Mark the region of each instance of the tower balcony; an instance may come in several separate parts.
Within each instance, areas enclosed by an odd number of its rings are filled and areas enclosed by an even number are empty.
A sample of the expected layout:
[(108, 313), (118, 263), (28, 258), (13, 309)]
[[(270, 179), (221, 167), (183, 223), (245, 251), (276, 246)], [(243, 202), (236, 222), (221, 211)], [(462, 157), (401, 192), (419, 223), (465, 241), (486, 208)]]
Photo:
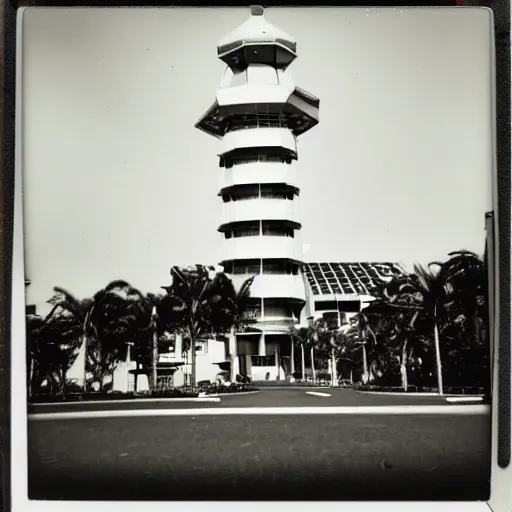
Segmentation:
[(305, 304), (304, 300), (291, 297), (271, 297), (265, 298), (253, 297), (248, 300), (247, 309), (244, 316), (256, 329), (267, 332), (272, 331), (277, 328), (278, 332), (288, 333), (291, 326), (299, 321), (301, 313)]
[(220, 249), (219, 260), (220, 264), (226, 261), (241, 259), (252, 259), (256, 258), (273, 259), (288, 259), (302, 261), (303, 257), (303, 252), (302, 241), (299, 230), (295, 230), (295, 237), (267, 236), (264, 235), (222, 239)]
[(257, 148), (282, 148), (292, 154), (297, 154), (297, 145), (296, 138), (292, 132), (285, 128), (250, 128), (229, 132), (225, 134), (223, 139), (224, 145), (223, 152), (218, 156), (224, 156), (227, 154), (240, 149)]
[(217, 89), (217, 99), (213, 104), (194, 126), (215, 137), (222, 138), (225, 134), (231, 119), (242, 116), (255, 116), (257, 126), (257, 117), (261, 115), (273, 115), (285, 118), (287, 126), (296, 137), (309, 130), (319, 122), (319, 99), (301, 89), (292, 85), (260, 85), (247, 84), (239, 86)]
[(220, 182), (220, 186), (221, 192), (231, 187), (256, 183), (264, 184), (275, 183), (280, 183), (298, 188), (298, 181), (296, 168), (293, 163), (289, 164), (277, 162), (254, 162), (232, 166), (225, 169)]
[(228, 224), (235, 222), (261, 220), (285, 220), (291, 223), (298, 223), (300, 218), (299, 207), (299, 199), (295, 196), (294, 200), (284, 199), (266, 199), (262, 198), (256, 199), (249, 199), (237, 201), (231, 201), (222, 205), (221, 227), (219, 229)]

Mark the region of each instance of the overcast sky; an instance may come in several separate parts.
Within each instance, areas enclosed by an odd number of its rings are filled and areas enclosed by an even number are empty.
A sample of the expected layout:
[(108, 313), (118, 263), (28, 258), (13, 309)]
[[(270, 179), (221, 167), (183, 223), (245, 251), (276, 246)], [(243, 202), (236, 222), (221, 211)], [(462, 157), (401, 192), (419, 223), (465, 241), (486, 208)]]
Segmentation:
[[(249, 8), (182, 9), (28, 9), (23, 19), (23, 159), (27, 277), (32, 281), (27, 300), (40, 306), (51, 294), (54, 285), (64, 286), (79, 296), (89, 296), (114, 278), (125, 278), (144, 291), (157, 291), (169, 281), (169, 267), (175, 263), (217, 263), (221, 203), (217, 195), (222, 170), (218, 166), (219, 141), (194, 128), (195, 123), (213, 101), (224, 67), (216, 54), (217, 42), (249, 17)], [(444, 259), (449, 251), (465, 248), (482, 253), (484, 245), (484, 212), (491, 209), (490, 76), (489, 18), (486, 10), (456, 9), (281, 9), (266, 9), (266, 19), (298, 40), (298, 57), (290, 68), (296, 84), (320, 98), (320, 124), (299, 138), (300, 205), (306, 261), (402, 261), (406, 264)]]

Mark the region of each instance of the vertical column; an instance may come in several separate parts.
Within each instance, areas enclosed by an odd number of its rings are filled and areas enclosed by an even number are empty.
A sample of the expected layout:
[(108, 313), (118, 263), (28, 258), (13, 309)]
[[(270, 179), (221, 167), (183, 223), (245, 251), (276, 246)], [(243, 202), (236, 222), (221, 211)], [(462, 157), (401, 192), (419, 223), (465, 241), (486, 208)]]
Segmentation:
[(336, 359), (334, 349), (333, 347), (332, 354), (332, 364), (331, 383), (332, 387), (335, 387), (337, 383), (338, 378), (337, 374)]
[(127, 391), (134, 391), (131, 389), (130, 382), (130, 370), (132, 365), (131, 364), (131, 347), (133, 343), (129, 342), (127, 342), (127, 346), (126, 365), (126, 381)]
[(275, 364), (277, 371), (277, 380), (280, 380), (280, 360), (279, 345), (277, 345), (274, 353), (275, 359)]
[(176, 334), (175, 337), (175, 346), (174, 350), (175, 360), (177, 361), (181, 361), (182, 359), (182, 351), (183, 353), (182, 346), (182, 341), (183, 339), (182, 334)]
[(266, 349), (265, 334), (263, 331), (260, 336), (258, 350), (258, 355), (261, 356), (266, 356)]
[(290, 373), (293, 374), (295, 373), (295, 361), (294, 359), (295, 355), (295, 351), (294, 340), (292, 336), (290, 336), (291, 348), (291, 352), (290, 350), (291, 355), (290, 360)]
[(239, 367), (239, 363), (237, 345), (237, 338), (235, 333), (231, 331), (229, 338), (229, 349), (231, 364), (231, 370), (230, 381), (235, 383), (236, 379), (236, 375), (240, 373)]

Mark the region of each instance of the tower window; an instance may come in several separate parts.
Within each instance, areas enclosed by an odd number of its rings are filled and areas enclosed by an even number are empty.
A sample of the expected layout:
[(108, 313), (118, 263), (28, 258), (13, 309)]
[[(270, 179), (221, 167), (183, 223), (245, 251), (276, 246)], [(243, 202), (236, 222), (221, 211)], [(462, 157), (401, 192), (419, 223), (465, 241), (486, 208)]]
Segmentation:
[(233, 187), (230, 192), (231, 199), (234, 201), (241, 200), (251, 199), (255, 199), (259, 198), (259, 185), (255, 184), (251, 184), (247, 185), (241, 185)]
[(268, 163), (291, 163), (291, 158), (287, 158), (283, 156), (279, 155), (269, 155), (262, 153), (261, 154), (251, 155), (236, 157), (229, 159), (226, 163), (226, 167), (231, 167), (234, 165), (239, 165), (253, 163), (257, 162)]
[(288, 122), (286, 117), (281, 114), (267, 114), (260, 113), (256, 114), (239, 114), (231, 116), (226, 122), (225, 133), (244, 129), (265, 128), (288, 128)]
[(281, 222), (277, 221), (262, 221), (262, 234), (265, 236), (274, 236), (289, 237), (294, 238), (294, 229), (285, 225)]
[(262, 264), (263, 270), (263, 274), (270, 274), (293, 275), (298, 275), (299, 269), (298, 263), (285, 259), (265, 259)]
[(226, 239), (233, 238), (245, 237), (254, 236), (259, 236), (260, 232), (260, 223), (257, 221), (253, 222), (241, 222), (234, 225), (224, 232)]
[(288, 260), (263, 260), (263, 274), (287, 274)]
[(245, 275), (260, 274), (260, 259), (255, 259), (253, 260), (235, 260), (233, 264), (233, 274)]
[(293, 189), (282, 184), (266, 184), (261, 186), (261, 197), (268, 199), (284, 199), (293, 200), (295, 195)]

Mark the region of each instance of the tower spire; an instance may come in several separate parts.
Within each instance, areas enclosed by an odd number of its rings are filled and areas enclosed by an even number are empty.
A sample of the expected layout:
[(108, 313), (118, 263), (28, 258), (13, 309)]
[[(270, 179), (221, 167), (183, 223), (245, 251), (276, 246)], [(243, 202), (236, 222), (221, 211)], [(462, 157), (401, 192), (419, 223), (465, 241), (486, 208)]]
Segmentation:
[(251, 6), (250, 7), (252, 16), (263, 16), (264, 12), (264, 7), (260, 5), (253, 5)]

